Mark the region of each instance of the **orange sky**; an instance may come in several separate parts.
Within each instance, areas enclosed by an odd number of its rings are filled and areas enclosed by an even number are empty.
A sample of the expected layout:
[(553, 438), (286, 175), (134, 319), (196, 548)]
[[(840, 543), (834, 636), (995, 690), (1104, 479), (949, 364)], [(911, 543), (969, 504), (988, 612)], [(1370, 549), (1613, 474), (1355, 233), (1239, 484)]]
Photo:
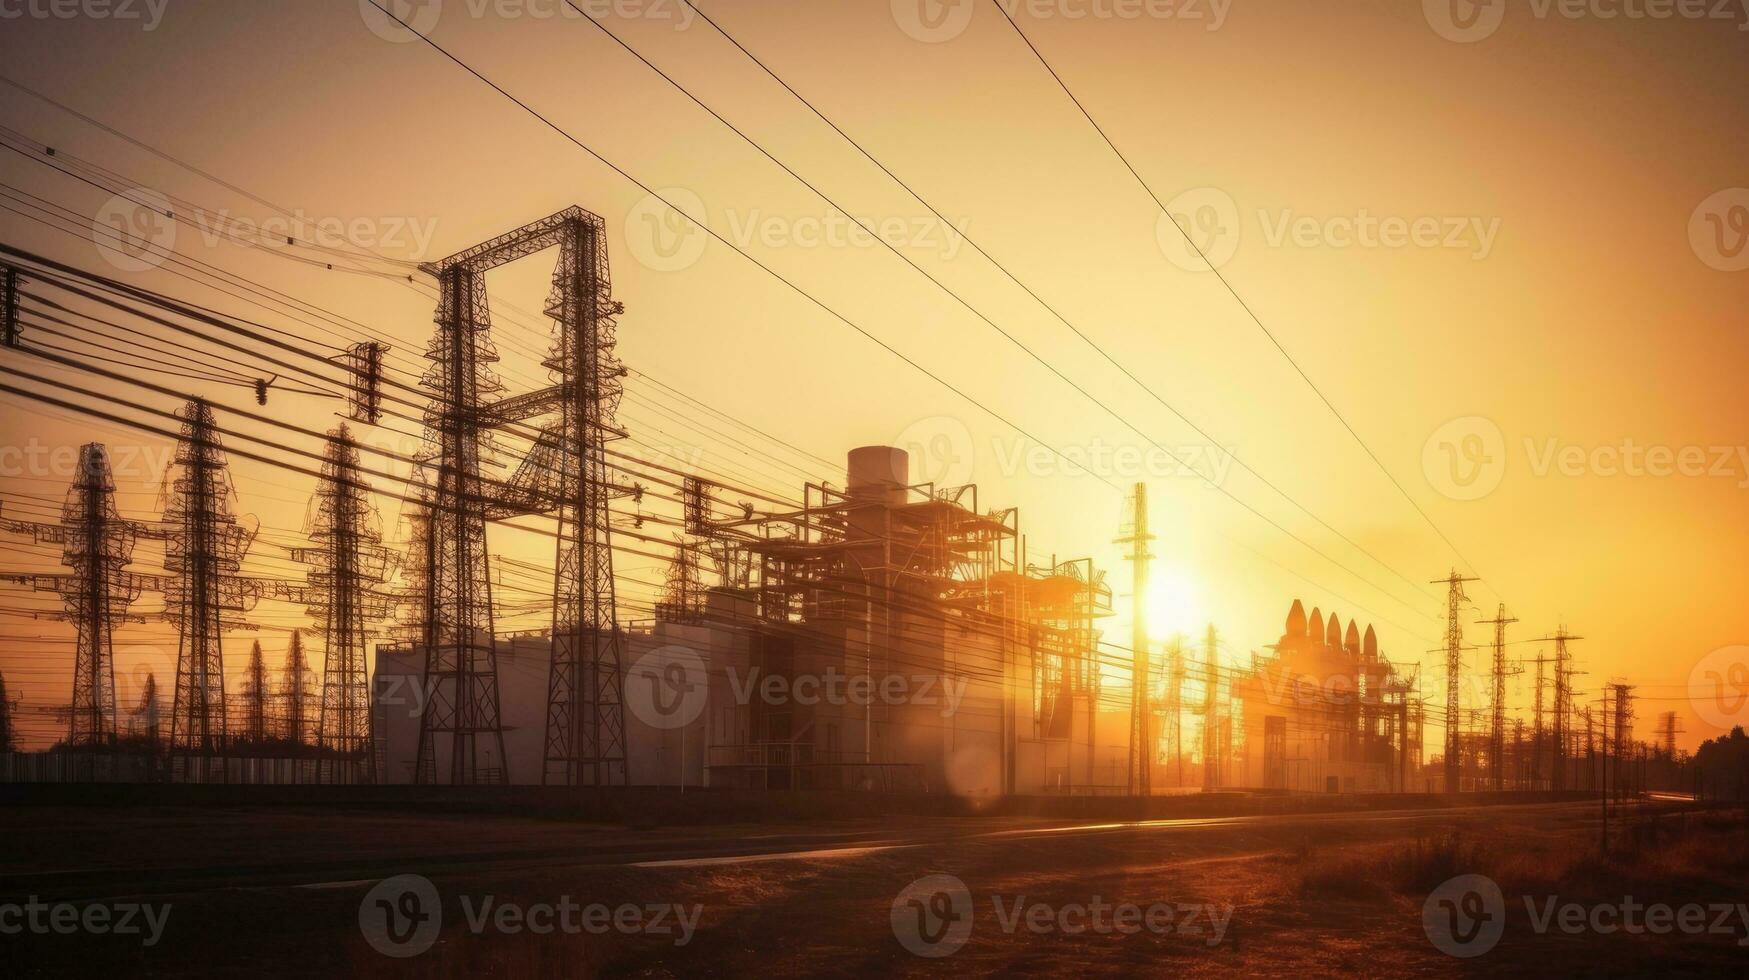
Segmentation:
[[(1716, 732), (1686, 701), (1691, 670), (1712, 650), (1749, 641), (1744, 595), (1749, 536), (1743, 317), (1749, 274), (1689, 226), (1748, 205), (1749, 153), (1741, 96), (1749, 61), (1744, 21), (1570, 18), (1513, 4), (1493, 34), (1468, 43), (1442, 38), (1419, 3), (1221, 3), (1203, 0), (1172, 18), (1064, 17), (1111, 3), (1018, 8), (1016, 18), (1157, 192), (1170, 201), (1229, 204), (1224, 275), (1475, 568), (1478, 611), (1505, 600), (1524, 638), (1571, 626), (1586, 691), (1618, 675), (1642, 684), (1641, 731), (1663, 710), (1681, 709), (1687, 745)], [(956, 447), (948, 473), (980, 482), (983, 506), (1019, 504), (1033, 557), (1094, 555), (1125, 591), (1116, 537), (1131, 472), (1108, 468), (1108, 483), (1032, 457), (1016, 433), (867, 341), (717, 242), (677, 270), (653, 244), (644, 193), (423, 45), (380, 39), (349, 0), (326, 3), (170, 3), (150, 32), (129, 19), (11, 19), (0, 36), (5, 74), (267, 199), (315, 217), (360, 221), (397, 258), (432, 259), (574, 203), (607, 218), (624, 360), (721, 411), (834, 462), (852, 445), (907, 441)], [(905, 4), (713, 2), (704, 9), (1090, 337), (1245, 462), (1403, 578), (1341, 539), (1234, 465), (1221, 485), (1343, 566), (1338, 567), (1194, 479), (1150, 470), (1157, 554), (1194, 593), (1192, 630), (1213, 619), (1236, 657), (1274, 641), (1292, 597), (1374, 623), (1395, 660), (1436, 664), (1444, 596), (1425, 582), (1460, 563), (1213, 277), (1160, 248), (1158, 211), (988, 3), (950, 40), (919, 42)], [(631, 44), (859, 217), (900, 222), (911, 258), (1146, 434), (1112, 419), (882, 247), (813, 242), (841, 222), (834, 211), (593, 28), (538, 1), (476, 17), (468, 0), (447, 0), (433, 38), (652, 187), (684, 191), (712, 227), (892, 346), (1068, 455), (1155, 443), (1213, 458), (1202, 440), (953, 236), (924, 223), (928, 213), (701, 22), (676, 31), (677, 0), (611, 23)], [(411, 289), (219, 244), (181, 227), (175, 248), (380, 328), (416, 359), (430, 330), (430, 305)], [(3, 87), (0, 123), (166, 193), (259, 219), (261, 206)], [(799, 470), (756, 459), (634, 401), (624, 419), (639, 440), (794, 494)], [(74, 423), (8, 399), (0, 446), (75, 446), (94, 437), (162, 453), (163, 442)], [(243, 507), (271, 528), (298, 529), (313, 481), (239, 461)], [(0, 640), (0, 672), (34, 704), (65, 698), (65, 647)], [(6, 152), (4, 183), (93, 216), (109, 196)], [(108, 274), (94, 245), (0, 210), (0, 239)], [(1614, 474), (1596, 448), (1699, 450), (1721, 475)], [(1446, 444), (1483, 447), (1498, 487), (1476, 500), (1451, 479)], [(1438, 244), (1345, 243), (1372, 219), (1432, 220)], [(551, 262), (543, 257), (505, 271), (494, 287), (524, 310), (538, 307)], [(157, 270), (136, 280), (244, 316), (267, 314)], [(174, 658), (148, 626), (123, 639), (117, 674)], [(542, 335), (505, 323), (507, 372), (531, 380)], [(60, 498), (65, 477), (8, 465), (0, 490)], [(155, 514), (156, 473), (122, 479), (130, 516)], [(325, 427), (330, 402), (277, 394), (272, 408)], [(3, 616), (0, 636), (70, 636), (64, 625)], [(496, 549), (550, 562), (545, 538), (501, 534)], [(816, 479), (842, 479), (835, 468), (787, 454)], [(8, 568), (53, 559), (7, 545)], [(5, 370), (64, 376), (9, 354)], [(295, 608), (263, 606), (269, 624), (295, 623)], [(1576, 469), (1545, 460), (1563, 449), (1587, 457)], [(1127, 597), (1108, 635), (1127, 643)], [(630, 558), (621, 570), (650, 579), (654, 563)], [(250, 637), (237, 633), (226, 655), (240, 665)], [(246, 392), (208, 391), (221, 404), (247, 405)], [(6, 608), (50, 604), (8, 591)]]

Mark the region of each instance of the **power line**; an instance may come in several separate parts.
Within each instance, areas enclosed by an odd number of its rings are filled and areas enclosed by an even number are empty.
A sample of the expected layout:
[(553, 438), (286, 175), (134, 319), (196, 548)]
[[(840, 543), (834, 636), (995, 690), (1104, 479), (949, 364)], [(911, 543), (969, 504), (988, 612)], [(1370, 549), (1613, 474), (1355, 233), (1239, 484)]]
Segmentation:
[(1264, 334), (1404, 498), (1462, 562), (1474, 572), (1475, 567), (1382, 462), (1378, 456), (1284, 346), (1232, 284), (1208, 258), (1167, 208), (1162, 200), (1119, 149), (1005, 8), (1001, 0), (992, 0), (993, 5), (1109, 148), (1148, 195), (1251, 320)]

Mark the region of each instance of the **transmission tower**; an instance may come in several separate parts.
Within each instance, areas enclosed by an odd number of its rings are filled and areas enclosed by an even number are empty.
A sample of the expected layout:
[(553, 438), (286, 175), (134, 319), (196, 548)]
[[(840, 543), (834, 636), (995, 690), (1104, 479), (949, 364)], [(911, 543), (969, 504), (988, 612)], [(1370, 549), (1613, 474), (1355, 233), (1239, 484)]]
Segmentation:
[(114, 502), (114, 487), (106, 450), (101, 444), (90, 443), (81, 448), (77, 475), (66, 496), (60, 524), (0, 520), (0, 530), (31, 536), (36, 542), (62, 545), (62, 561), (71, 571), (65, 575), (10, 575), (5, 578), (29, 584), (40, 590), (59, 592), (65, 608), (57, 617), (75, 624), (76, 649), (67, 745), (78, 748), (114, 748), (117, 733), (117, 711), (113, 664), (113, 638), (117, 624), (129, 618), (128, 608), (151, 579), (124, 571), (143, 527), (121, 519)]
[(133, 713), (129, 728), (130, 734), (144, 738), (155, 756), (161, 741), (161, 707), (154, 673), (149, 673), (142, 687), (141, 698)]
[(675, 541), (675, 552), (667, 570), (661, 597), (655, 605), (660, 617), (670, 622), (689, 623), (698, 621), (703, 612), (704, 603), (699, 556), (696, 544), (677, 534)]
[(1507, 617), (1505, 606), (1500, 603), (1494, 620), (1480, 620), (1478, 625), (1493, 625), (1495, 629), (1493, 656), (1493, 694), (1491, 708), (1490, 743), (1490, 767), (1494, 791), (1500, 792), (1504, 790), (1506, 691), (1506, 677), (1519, 672), (1522, 668), (1509, 668), (1506, 659), (1506, 626), (1519, 620)]
[(293, 559), (313, 565), (302, 595), (324, 641), (324, 661), (317, 743), (319, 751), (318, 782), (375, 781), (366, 662), (368, 638), (377, 632), (372, 626), (390, 615), (393, 598), (382, 590), (394, 564), (382, 541), (368, 495), (369, 488), (360, 477), (357, 447), (344, 424), (329, 433), (311, 530), (312, 548), (294, 550)]
[[(423, 715), (417, 778), (434, 782), (439, 738), (447, 735), (451, 782), (504, 781), (504, 771), (479, 766), (479, 740), (503, 759), (485, 524), (488, 519), (526, 513), (554, 513), (558, 523), (552, 645), (542, 782), (602, 785), (627, 781), (621, 652), (612, 570), (609, 499), (632, 491), (610, 481), (604, 456), (607, 439), (624, 437), (614, 424), (624, 371), (614, 356), (614, 318), (623, 308), (610, 299), (604, 225), (600, 218), (574, 207), (422, 268), (439, 279), (441, 297), (427, 383), (437, 395), (426, 419), (438, 477), (431, 500), (426, 558), (426, 674), (431, 703)], [(485, 367), (494, 359), (484, 281), (486, 271), (555, 246), (560, 252), (545, 313), (555, 321), (556, 338), (546, 365), (555, 382), (545, 389), (486, 402), (501, 389)], [(479, 470), (493, 428), (548, 416), (527, 456), (507, 483), (488, 485)]]
[(261, 646), (258, 640), (252, 643), (244, 691), (244, 714), (243, 737), (257, 749), (268, 739), (270, 713), (268, 707), (269, 691), (266, 669)]
[(311, 683), (313, 677), (301, 642), (301, 630), (292, 629), (280, 686), (280, 699), (282, 706), (279, 733), (294, 749), (301, 749), (312, 744), (320, 696)]
[(381, 419), (381, 387), (383, 360), (388, 348), (377, 341), (352, 345), (343, 357), (342, 363), (349, 375), (347, 395), (347, 415), (350, 420), (376, 425)]
[(1554, 673), (1555, 689), (1552, 754), (1553, 770), (1551, 788), (1559, 790), (1564, 788), (1568, 737), (1568, 724), (1571, 711), (1571, 678), (1575, 672), (1571, 665), (1571, 655), (1567, 646), (1569, 641), (1584, 639), (1569, 633), (1563, 625), (1555, 634), (1547, 638), (1555, 643)]
[(1666, 759), (1674, 761), (1676, 757), (1677, 735), (1684, 731), (1678, 725), (1677, 714), (1674, 710), (1661, 713), (1658, 729), (1660, 751)]
[(164, 565), (173, 577), (166, 584), (166, 614), (179, 628), (179, 645), (170, 743), (173, 777), (209, 781), (226, 745), (227, 736), (222, 633), (243, 624), (225, 618), (227, 613), (248, 611), (258, 590), (237, 575), (254, 534), (239, 524), (232, 506), (228, 467), (209, 404), (197, 398), (185, 407), (175, 461), (178, 471), (164, 521), (169, 527)]
[(1147, 484), (1138, 481), (1133, 489), (1131, 519), (1114, 543), (1129, 545), (1130, 550), (1126, 558), (1132, 562), (1132, 697), (1127, 771), (1128, 793), (1132, 796), (1151, 796), (1151, 777), (1154, 759), (1150, 720), (1148, 635), (1146, 609), (1149, 581), (1149, 565), (1153, 557), (1148, 544), (1156, 537), (1148, 531)]
[(1632, 705), (1632, 685), (1617, 682), (1610, 685), (1614, 695), (1614, 727), (1612, 779), (1615, 794), (1618, 798), (1623, 796), (1621, 761), (1628, 755), (1631, 745), (1632, 721), (1634, 717)]
[(1463, 587), (1466, 582), (1475, 581), (1474, 577), (1463, 577), (1454, 570), (1445, 580), (1435, 580), (1434, 584), (1448, 584), (1448, 620), (1446, 653), (1446, 712), (1445, 789), (1446, 793), (1457, 793), (1460, 787), (1459, 749), (1460, 741), (1460, 703), (1459, 690), (1461, 678), (1463, 639), (1462, 622), (1460, 618), (1463, 603), (1468, 598)]

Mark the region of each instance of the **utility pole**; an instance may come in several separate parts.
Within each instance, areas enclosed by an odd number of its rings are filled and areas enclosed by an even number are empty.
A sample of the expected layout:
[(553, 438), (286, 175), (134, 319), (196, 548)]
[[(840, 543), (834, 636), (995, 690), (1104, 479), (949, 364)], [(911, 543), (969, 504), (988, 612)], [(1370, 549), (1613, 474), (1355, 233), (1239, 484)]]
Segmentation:
[(1182, 637), (1175, 636), (1168, 649), (1168, 684), (1167, 703), (1169, 712), (1171, 739), (1175, 758), (1176, 772), (1175, 786), (1184, 787), (1184, 756), (1182, 740), (1182, 696), (1185, 673)]
[(1493, 688), (1490, 735), (1490, 766), (1494, 792), (1504, 791), (1504, 732), (1506, 705), (1506, 677), (1521, 672), (1522, 668), (1508, 669), (1506, 657), (1506, 626), (1519, 620), (1507, 616), (1504, 604), (1500, 602), (1495, 619), (1479, 621), (1478, 625), (1493, 625), (1495, 629), (1492, 678)]
[(1217, 693), (1218, 686), (1217, 663), (1218, 636), (1214, 624), (1209, 624), (1205, 636), (1205, 652), (1206, 662), (1203, 745), (1204, 767), (1204, 792), (1214, 790), (1219, 784), (1216, 755)]
[(1475, 581), (1475, 577), (1465, 577), (1453, 570), (1446, 580), (1435, 580), (1433, 584), (1448, 584), (1448, 622), (1445, 652), (1446, 656), (1446, 704), (1445, 793), (1457, 793), (1460, 788), (1459, 748), (1460, 740), (1460, 703), (1459, 690), (1461, 677), (1463, 640), (1462, 622), (1460, 618), (1463, 603), (1468, 599), (1463, 586), (1466, 582)]
[(1149, 582), (1149, 565), (1153, 556), (1148, 543), (1154, 539), (1148, 528), (1147, 485), (1137, 481), (1132, 500), (1133, 509), (1127, 532), (1113, 542), (1131, 547), (1127, 559), (1132, 562), (1132, 698), (1128, 761), (1128, 793), (1132, 796), (1151, 796), (1151, 776), (1154, 759), (1154, 749), (1150, 729), (1148, 633), (1146, 611)]
[(1610, 714), (1610, 687), (1606, 685), (1603, 690), (1603, 694), (1600, 718), (1602, 727), (1601, 741), (1604, 752), (1600, 769), (1601, 782), (1599, 794), (1602, 814), (1601, 835), (1601, 849), (1607, 855), (1609, 844), (1609, 797), (1608, 749)]

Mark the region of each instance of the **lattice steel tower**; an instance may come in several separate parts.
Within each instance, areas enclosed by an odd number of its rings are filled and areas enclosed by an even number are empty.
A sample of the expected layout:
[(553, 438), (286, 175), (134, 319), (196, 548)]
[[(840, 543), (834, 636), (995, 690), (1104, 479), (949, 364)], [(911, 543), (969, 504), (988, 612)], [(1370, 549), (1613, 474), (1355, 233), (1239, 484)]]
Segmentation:
[(553, 658), (550, 670), (543, 781), (572, 785), (624, 784), (628, 781), (623, 706), (622, 649), (618, 625), (610, 532), (609, 499), (626, 491), (610, 479), (604, 453), (607, 439), (623, 435), (614, 424), (625, 372), (615, 357), (615, 316), (623, 308), (611, 299), (604, 223), (596, 216), (573, 208), (561, 214), (557, 237), (560, 252), (546, 313), (555, 321), (557, 336), (547, 364), (561, 392), (558, 432), (563, 447), (558, 488), (559, 532), (553, 616)]
[(1460, 690), (1463, 642), (1463, 631), (1460, 616), (1462, 605), (1468, 599), (1463, 586), (1476, 578), (1460, 576), (1455, 570), (1444, 580), (1435, 580), (1433, 584), (1448, 584), (1448, 619), (1446, 653), (1446, 698), (1444, 779), (1445, 793), (1459, 792), (1461, 780), (1460, 758), (1461, 732)]
[(1504, 791), (1504, 769), (1505, 763), (1504, 740), (1506, 704), (1506, 678), (1519, 671), (1508, 667), (1506, 653), (1506, 626), (1519, 620), (1507, 616), (1505, 607), (1502, 602), (1498, 607), (1496, 619), (1479, 621), (1478, 625), (1493, 625), (1495, 629), (1493, 655), (1489, 766), (1494, 792)]
[(308, 610), (324, 640), (324, 663), (317, 741), (319, 752), (318, 781), (325, 782), (376, 781), (371, 735), (366, 654), (373, 623), (389, 616), (393, 599), (381, 590), (391, 566), (359, 468), (358, 450), (346, 425), (329, 432), (311, 532), (314, 547), (294, 550), (294, 558), (312, 565), (307, 591)]
[(166, 541), (165, 567), (172, 577), (166, 584), (166, 616), (179, 627), (179, 645), (170, 744), (174, 771), (183, 778), (208, 779), (226, 744), (227, 736), (222, 633), (239, 624), (225, 619), (227, 613), (248, 611), (256, 597), (255, 587), (238, 577), (241, 562), (254, 534), (239, 524), (234, 511), (227, 464), (210, 406), (198, 398), (186, 406), (174, 462), (179, 469), (164, 520), (170, 527)]
[(76, 649), (67, 745), (77, 748), (113, 747), (118, 734), (113, 638), (117, 624), (128, 619), (130, 604), (137, 599), (148, 579), (125, 572), (141, 530), (139, 525), (121, 519), (114, 502), (114, 486), (106, 450), (100, 443), (90, 443), (81, 448), (78, 473), (66, 496), (60, 524), (0, 520), (0, 530), (29, 535), (37, 542), (62, 545), (62, 561), (71, 571), (64, 575), (12, 575), (7, 578), (61, 594), (65, 608), (59, 617), (75, 625)]
[[(423, 268), (438, 278), (442, 294), (426, 382), (436, 396), (426, 419), (438, 476), (428, 510), (425, 587), (428, 707), (423, 716), (416, 776), (435, 782), (440, 743), (448, 742), (450, 782), (505, 781), (504, 769), (480, 766), (479, 742), (504, 759), (485, 527), (487, 520), (524, 513), (554, 513), (558, 521), (551, 661), (542, 782), (606, 784), (626, 781), (621, 655), (612, 572), (608, 500), (628, 491), (609, 480), (604, 454), (606, 440), (624, 436), (613, 424), (624, 372), (613, 355), (613, 318), (622, 308), (610, 299), (604, 222), (575, 206)], [(494, 359), (484, 279), (486, 271), (555, 246), (560, 252), (545, 313), (555, 321), (555, 342), (545, 363), (555, 381), (550, 387), (488, 402), (501, 389), (486, 367)], [(511, 481), (490, 483), (480, 475), (481, 458), (490, 448), (491, 429), (549, 416)]]

